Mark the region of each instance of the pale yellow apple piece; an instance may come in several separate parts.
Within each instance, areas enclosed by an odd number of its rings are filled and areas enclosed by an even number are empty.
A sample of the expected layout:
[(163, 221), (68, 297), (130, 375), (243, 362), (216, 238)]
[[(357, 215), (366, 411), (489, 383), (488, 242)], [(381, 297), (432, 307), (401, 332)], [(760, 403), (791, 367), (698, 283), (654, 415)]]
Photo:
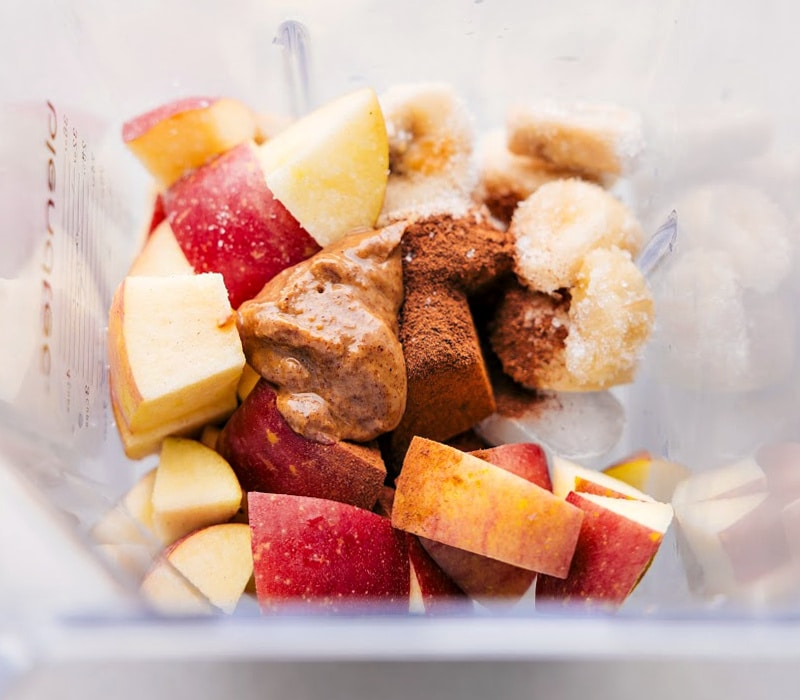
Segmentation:
[[(233, 311), (230, 306), (222, 276), (215, 272), (193, 275), (127, 277), (118, 287), (110, 309), (108, 334), (111, 391), (116, 400), (118, 411), (129, 432), (135, 434), (160, 428), (209, 407), (211, 401), (226, 409), (236, 401), (236, 390), (245, 361)], [(199, 429), (207, 420), (194, 426)]]
[(580, 496), (620, 516), (644, 526), (653, 532), (662, 535), (666, 533), (673, 519), (674, 511), (670, 504), (660, 502), (610, 497), (587, 493), (581, 493)]
[(200, 442), (211, 449), (216, 450), (217, 442), (222, 429), (219, 425), (209, 424), (203, 427), (200, 437)]
[(690, 572), (690, 583), (696, 587), (701, 587), (707, 593), (730, 593), (736, 591), (740, 586), (732, 561), (720, 535), (754, 511), (767, 497), (767, 492), (762, 492), (728, 498), (722, 498), (689, 502), (673, 502), (675, 514), (683, 541), (690, 551), (693, 563), (698, 567)]
[(241, 102), (227, 97), (210, 101), (203, 101), (189, 109), (177, 113), (159, 121), (137, 138), (127, 141), (127, 146), (165, 189), (185, 174), (201, 166), (237, 145), (256, 136), (258, 130), (257, 115)]
[(250, 581), (253, 571), (250, 529), (249, 525), (240, 523), (225, 523), (196, 531), (177, 542), (167, 550), (165, 558), (155, 565), (142, 584), (142, 592), (157, 608), (166, 612), (208, 612), (210, 608), (202, 609), (203, 597), (215, 607), (226, 613), (232, 613)]
[(167, 437), (163, 442), (152, 494), (153, 522), (154, 530), (164, 543), (168, 544), (195, 530), (216, 524), (224, 523), (238, 512), (242, 499), (242, 491), (235, 473), (227, 461), (214, 450), (197, 441), (184, 438)]
[(741, 460), (705, 471), (695, 473), (679, 483), (676, 487), (673, 496), (673, 503), (690, 503), (714, 499), (722, 499), (764, 492), (767, 488), (766, 476), (757, 462), (754, 458), (746, 458)]
[(260, 159), (269, 189), (321, 246), (326, 246), (356, 229), (373, 227), (382, 208), (388, 177), (389, 158), (386, 126), (377, 95), (366, 87), (336, 99), (295, 122), (259, 147)]
[(140, 591), (146, 600), (157, 610), (165, 614), (176, 615), (213, 615), (214, 609), (206, 597), (197, 590), (172, 564), (165, 560), (160, 560), (146, 575), (140, 587)]
[(103, 543), (95, 545), (95, 551), (117, 571), (122, 572), (136, 581), (141, 581), (152, 565), (154, 558), (159, 553), (150, 546), (140, 543), (123, 543)]
[(98, 544), (123, 544), (144, 543), (148, 542), (148, 533), (152, 533), (153, 527), (153, 513), (151, 499), (156, 474), (155, 469), (151, 469), (140, 478), (114, 507), (102, 516), (91, 530), (91, 535)]
[(261, 377), (249, 364), (245, 364), (237, 389), (237, 394), (240, 401), (244, 401), (255, 386)]
[(676, 486), (691, 474), (688, 468), (678, 463), (661, 459), (653, 459), (648, 456), (635, 458), (606, 468), (603, 473), (613, 478), (620, 480), (645, 493), (658, 501), (669, 502), (672, 498)]
[(170, 225), (167, 221), (162, 221), (148, 237), (142, 249), (136, 257), (128, 273), (129, 276), (162, 276), (178, 274), (194, 275), (194, 270), (180, 247)]
[(161, 424), (153, 429), (134, 433), (129, 430), (118, 408), (116, 401), (112, 395), (111, 404), (118, 431), (127, 457), (131, 459), (140, 459), (159, 450), (164, 439), (169, 436), (190, 436), (198, 430), (198, 426), (203, 426), (211, 422), (216, 422), (224, 419), (231, 415), (238, 405), (235, 394), (231, 395), (227, 388), (218, 399), (189, 414)]
[(576, 479), (582, 479), (597, 485), (600, 489), (618, 493), (626, 498), (643, 501), (654, 501), (652, 497), (621, 480), (599, 471), (588, 468), (555, 455), (551, 461), (551, 478), (553, 494), (563, 499), (572, 491), (576, 491)]

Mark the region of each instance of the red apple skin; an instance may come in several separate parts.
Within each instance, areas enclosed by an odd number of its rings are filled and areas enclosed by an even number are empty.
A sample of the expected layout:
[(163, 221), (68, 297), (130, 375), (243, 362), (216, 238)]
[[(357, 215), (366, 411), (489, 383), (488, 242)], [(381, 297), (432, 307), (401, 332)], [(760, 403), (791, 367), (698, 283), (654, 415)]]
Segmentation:
[(281, 271), (313, 255), (321, 248), (281, 203), (275, 199), (266, 184), (262, 169), (251, 144), (244, 142), (175, 182), (163, 195), (165, 213), (181, 248), (196, 272), (219, 272), (223, 275), (233, 309), (238, 308), (243, 302), (256, 296), (265, 283)]
[(229, 419), (218, 438), (217, 450), (230, 463), (245, 491), (258, 491), (324, 498), (349, 504), (369, 510), (374, 506), (384, 482), (386, 470), (377, 445), (351, 443), (344, 441), (325, 444), (310, 440), (294, 432), (277, 409), (275, 389), (262, 378)]
[(535, 572), (425, 538), (419, 537), (420, 544), (431, 558), (469, 597), (478, 601), (486, 606), (496, 603), (501, 606), (512, 604), (518, 600), (531, 588), (537, 576)]
[(554, 604), (617, 607), (623, 603), (646, 571), (661, 542), (661, 535), (638, 523), (615, 514), (571, 491), (566, 500), (584, 511), (585, 515), (570, 569), (566, 578), (562, 579), (543, 574), (538, 577), (536, 585), (536, 603), (548, 606)]
[[(505, 605), (515, 602), (528, 591), (536, 578), (535, 572), (492, 559), (425, 538), (419, 538), (421, 545), (431, 557), (469, 596), (487, 604), (493, 600)], [(536, 443), (515, 443), (471, 451), (472, 455), (485, 460), (532, 482), (543, 488), (553, 491), (545, 451)]]
[(159, 106), (147, 112), (141, 114), (124, 123), (122, 129), (122, 138), (124, 143), (128, 143), (142, 136), (161, 122), (184, 112), (209, 108), (218, 99), (211, 97), (200, 97), (194, 96), (176, 100)]
[(468, 608), (470, 598), (459, 587), (442, 569), (426, 551), (416, 536), (407, 534), (409, 560), (417, 579), (422, 597), (422, 603), (426, 614), (434, 614)]
[(372, 512), (334, 501), (290, 495), (252, 492), (248, 496), (248, 512), (251, 530), (257, 598), (263, 611), (300, 607), (335, 612), (358, 610), (368, 611), (375, 604), (377, 612), (392, 609), (408, 611), (410, 584), (410, 571), (406, 533), (395, 530), (389, 520)]
[(596, 483), (579, 476), (576, 476), (573, 491), (580, 493), (586, 493), (600, 496), (623, 499), (634, 500), (632, 497), (615, 490)]
[(166, 219), (166, 213), (164, 207), (164, 202), (161, 193), (158, 193), (154, 201), (153, 210), (148, 230), (148, 235), (153, 233), (158, 226)]
[(472, 451), (471, 454), (530, 481), (552, 492), (552, 487), (546, 454), (540, 445), (533, 443), (514, 443), (505, 444), (490, 448)]

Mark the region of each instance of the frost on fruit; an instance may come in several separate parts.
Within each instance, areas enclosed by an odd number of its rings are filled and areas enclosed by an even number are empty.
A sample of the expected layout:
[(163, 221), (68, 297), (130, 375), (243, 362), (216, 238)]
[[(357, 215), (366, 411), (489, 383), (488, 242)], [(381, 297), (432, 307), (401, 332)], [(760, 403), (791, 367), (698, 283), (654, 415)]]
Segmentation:
[(470, 195), (475, 183), (475, 175), (472, 159), (474, 136), (472, 118), (466, 106), (450, 85), (437, 83), (416, 83), (393, 86), (379, 97), (386, 122), (389, 147), (390, 173), (382, 215), (382, 224), (411, 214), (424, 216), (445, 213), (465, 215), (470, 205)]
[(530, 289), (547, 292), (571, 287), (575, 281), (586, 254), (594, 249), (616, 246), (635, 255), (642, 245), (643, 233), (638, 221), (626, 207), (599, 186), (576, 179), (553, 181), (543, 185), (517, 207), (510, 228), (516, 247), (516, 269), (520, 278)]
[(617, 248), (593, 250), (586, 257), (571, 291), (572, 299), (569, 312), (570, 326), (565, 348), (567, 369), (580, 383), (610, 386), (632, 380), (642, 347), (650, 334), (654, 319), (653, 300), (643, 277), (632, 261), (628, 253)]

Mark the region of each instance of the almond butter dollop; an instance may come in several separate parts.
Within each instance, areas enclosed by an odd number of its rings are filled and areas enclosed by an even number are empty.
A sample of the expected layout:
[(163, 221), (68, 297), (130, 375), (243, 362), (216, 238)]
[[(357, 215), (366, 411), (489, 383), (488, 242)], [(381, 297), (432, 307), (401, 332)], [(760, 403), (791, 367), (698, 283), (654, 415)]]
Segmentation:
[(321, 443), (339, 440), (368, 441), (398, 426), (406, 405), (406, 371), (402, 347), (398, 337), (398, 312), (403, 299), (402, 265), (399, 246), (405, 223), (376, 230), (352, 234), (329, 246), (307, 260), (281, 272), (264, 286), (259, 295), (238, 308), (238, 326), (248, 364), (277, 388), (277, 408), (295, 432)]

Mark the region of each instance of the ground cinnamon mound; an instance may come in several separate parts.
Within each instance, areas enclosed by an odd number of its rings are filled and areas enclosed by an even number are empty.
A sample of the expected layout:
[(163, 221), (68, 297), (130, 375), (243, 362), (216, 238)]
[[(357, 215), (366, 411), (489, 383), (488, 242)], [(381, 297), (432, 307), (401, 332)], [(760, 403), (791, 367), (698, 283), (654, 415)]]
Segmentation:
[(390, 442), (393, 464), (400, 463), (412, 437), (416, 435), (443, 442), (469, 429), (494, 411), (495, 403), (478, 334), (468, 298), (484, 293), (500, 278), (511, 273), (513, 264), (513, 242), (508, 233), (496, 229), (482, 211), (461, 218), (443, 214), (413, 221), (406, 228), (401, 243), (405, 297), (400, 314), (400, 338), (403, 346), (408, 383), (406, 411)]
[(527, 388), (546, 387), (565, 372), (565, 343), (569, 330), (569, 313), (570, 297), (566, 291), (549, 294), (533, 292), (515, 282), (510, 284), (497, 307), (490, 329), (490, 344), (505, 373), (515, 381)]
[(493, 412), (495, 407), (492, 389), (481, 350), (479, 338), (470, 314), (468, 302), (463, 292), (441, 288), (430, 290), (409, 290), (400, 319), (400, 337), (406, 358), (407, 380), (407, 400), (405, 413), (391, 440), (392, 462), (396, 464), (415, 435), (438, 441), (444, 441), (465, 431)]
[(449, 215), (439, 215), (411, 222), (405, 230), (402, 240), (403, 271), (405, 288), (426, 289), (443, 286), (447, 288), (461, 290), (469, 296), (478, 294), (502, 275), (509, 273), (513, 268), (514, 242), (509, 234), (494, 227), (482, 212), (478, 211), (460, 219)]

